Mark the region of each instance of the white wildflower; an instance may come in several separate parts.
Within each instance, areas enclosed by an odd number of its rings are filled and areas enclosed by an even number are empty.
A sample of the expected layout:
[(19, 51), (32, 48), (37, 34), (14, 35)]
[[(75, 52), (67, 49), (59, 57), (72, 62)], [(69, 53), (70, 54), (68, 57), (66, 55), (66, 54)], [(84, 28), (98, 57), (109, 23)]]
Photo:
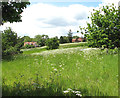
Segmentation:
[(82, 95), (80, 94), (75, 94), (78, 96), (82, 97)]
[(66, 90), (70, 91), (74, 91), (72, 89), (69, 88)]
[(52, 67), (53, 69), (55, 68), (53, 67)]
[(63, 91), (63, 93), (69, 93), (69, 91)]
[(75, 91), (74, 93), (78, 94), (82, 92), (79, 91)]
[(58, 67), (62, 67), (62, 65), (61, 65)]
[(54, 71), (57, 71), (57, 69), (54, 69)]

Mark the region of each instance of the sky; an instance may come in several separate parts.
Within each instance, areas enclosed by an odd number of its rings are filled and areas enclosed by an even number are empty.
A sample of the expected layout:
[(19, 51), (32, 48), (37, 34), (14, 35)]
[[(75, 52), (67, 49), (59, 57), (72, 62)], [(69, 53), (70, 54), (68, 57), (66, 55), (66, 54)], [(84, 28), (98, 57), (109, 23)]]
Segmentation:
[(49, 36), (49, 37), (53, 37), (58, 36), (58, 37), (63, 36), (67, 36), (69, 30), (71, 29), (74, 37), (76, 35), (81, 37), (82, 36), (81, 33), (77, 33), (77, 30), (80, 30), (78, 26), (85, 27), (87, 26), (86, 23), (91, 21), (88, 18), (88, 16), (90, 16), (93, 9), (97, 9), (100, 7), (109, 3), (113, 3), (117, 6), (118, 5), (118, 1), (120, 1), (120, 0), (91, 0), (91, 2), (87, 0), (83, 2), (83, 0), (66, 0), (66, 2), (62, 0), (49, 0), (49, 3), (48, 0), (44, 1), (40, 0), (30, 0), (30, 4), (31, 3), (24, 11), (21, 15), (22, 15), (22, 22), (6, 23), (2, 26), (1, 25), (0, 29), (5, 31), (6, 27), (11, 27), (13, 31), (15, 31), (18, 35), (19, 36), (23, 37), (24, 36), (29, 36), (32, 38), (34, 38), (34, 36), (39, 34), (40, 35), (45, 34)]

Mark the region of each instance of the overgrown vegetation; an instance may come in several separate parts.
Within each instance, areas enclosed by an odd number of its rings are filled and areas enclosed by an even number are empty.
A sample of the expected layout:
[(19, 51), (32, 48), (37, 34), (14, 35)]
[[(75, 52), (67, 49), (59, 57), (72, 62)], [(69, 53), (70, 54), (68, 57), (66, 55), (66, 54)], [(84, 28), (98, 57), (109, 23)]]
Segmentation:
[[(20, 95), (25, 96), (77, 96), (81, 94), (83, 96), (118, 96), (118, 54), (107, 54), (98, 49), (93, 49), (89, 50), (85, 49), (81, 50), (81, 48), (66, 48), (68, 49), (63, 49), (51, 50), (47, 50), (43, 53), (39, 54), (33, 54), (25, 55), (27, 54), (18, 55), (14, 56), (14, 60), (10, 61), (9, 62), (5, 61), (2, 62), (3, 87), (2, 92), (3, 90), (3, 96), (7, 95), (12, 96)], [(73, 93), (73, 92), (77, 91), (82, 92), (79, 94)], [(67, 89), (70, 88), (69, 90)]]
[[(58, 37), (50, 38), (46, 35), (36, 35), (35, 38), (30, 38), (29, 36), (25, 36), (21, 38), (17, 36), (17, 34), (9, 28), (2, 32), (2, 57), (3, 55), (2, 64), (2, 92), (3, 96), (65, 96), (72, 97), (80, 96), (78, 97), (85, 96), (118, 96), (118, 48), (120, 45), (120, 35), (119, 31), (120, 27), (119, 22), (119, 11), (115, 9), (114, 5), (110, 6), (103, 6), (101, 9), (97, 10), (91, 14), (92, 16), (90, 17), (92, 22), (91, 24), (87, 23), (88, 27), (84, 28), (86, 33), (85, 35), (87, 38), (88, 42), (76, 43), (72, 43), (72, 33), (70, 29), (68, 36), (61, 36), (58, 41)], [(6, 2), (2, 4), (3, 11), (10, 12), (7, 14), (3, 14), (2, 24), (7, 21), (12, 22), (16, 22), (21, 21), (21, 15), (20, 15), (29, 3), (29, 2), (24, 3)], [(41, 47), (33, 48), (36, 46), (31, 45), (27, 45), (23, 48), (32, 48), (30, 49), (22, 49), (23, 53), (22, 55), (20, 49), (26, 41), (29, 42), (33, 41), (37, 41), (38, 45), (45, 47)], [(96, 48), (87, 48), (90, 47), (98, 47)], [(101, 14), (102, 11), (105, 14)], [(76, 35), (75, 38), (79, 38)], [(62, 44), (64, 43), (70, 43), (68, 44)], [(109, 48), (109, 51), (105, 48)], [(98, 48), (103, 48), (103, 50)], [(61, 43), (59, 46), (59, 42)], [(9, 61), (5, 60), (9, 59)]]
[(7, 59), (16, 54), (21, 53), (21, 51), (20, 50), (23, 45), (23, 43), (21, 43), (21, 39), (16, 35), (18, 34), (13, 31), (12, 30), (10, 27), (8, 28), (2, 32), (2, 55), (3, 59)]
[[(91, 18), (90, 16), (91, 22), (92, 23), (87, 23), (87, 28), (83, 28), (85, 29), (85, 33), (87, 33), (85, 35), (87, 38), (89, 46), (100, 48), (105, 48), (114, 49), (116, 47), (120, 47), (120, 24), (119, 20), (120, 16), (119, 10), (113, 5), (115, 4), (113, 4), (109, 6), (108, 5), (104, 6), (98, 10), (93, 9), (93, 11), (95, 12), (91, 13)], [(82, 28), (81, 29), (82, 31)]]

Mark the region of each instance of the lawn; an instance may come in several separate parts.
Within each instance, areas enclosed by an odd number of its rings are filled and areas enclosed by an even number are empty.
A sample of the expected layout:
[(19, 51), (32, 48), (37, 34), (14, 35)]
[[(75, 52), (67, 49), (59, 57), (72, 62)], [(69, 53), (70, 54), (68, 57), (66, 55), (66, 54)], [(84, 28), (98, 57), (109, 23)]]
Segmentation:
[(106, 54), (101, 51), (102, 50), (96, 49), (91, 49), (85, 50), (86, 47), (81, 47), (77, 44), (75, 42), (74, 46), (73, 44), (60, 45), (60, 49), (52, 50), (46, 50), (46, 48), (38, 48), (30, 50), (25, 50), (24, 49), (23, 54), (14, 56), (14, 59), (9, 61), (2, 61), (2, 66), (3, 92), (3, 96), (8, 95), (12, 95), (12, 96), (16, 95), (31, 96), (62, 96), (102, 96), (118, 96), (118, 54)]

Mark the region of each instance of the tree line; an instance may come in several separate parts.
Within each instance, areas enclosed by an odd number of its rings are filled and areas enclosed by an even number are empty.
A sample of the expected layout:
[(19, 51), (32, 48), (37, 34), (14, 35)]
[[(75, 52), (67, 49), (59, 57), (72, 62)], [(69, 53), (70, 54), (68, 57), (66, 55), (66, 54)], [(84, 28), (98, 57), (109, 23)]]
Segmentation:
[(49, 36), (44, 34), (42, 35), (37, 35), (33, 38), (29, 37), (30, 36), (25, 36), (21, 37), (17, 35), (17, 33), (13, 31), (9, 26), (8, 28), (5, 29), (7, 30), (2, 31), (2, 54), (3, 58), (5, 58), (13, 55), (16, 54), (23, 53), (19, 50), (25, 48), (33, 48), (36, 46), (32, 45), (25, 45), (24, 47), (24, 43), (27, 42), (37, 42), (37, 46), (40, 47), (45, 46), (46, 44), (48, 50), (49, 49), (57, 49), (59, 46), (59, 44), (67, 43), (71, 43), (72, 42), (72, 38), (78, 38), (78, 36), (72, 36), (72, 31), (70, 30), (69, 29), (68, 36), (61, 36), (59, 39), (57, 36), (52, 38), (49, 38)]
[[(90, 17), (91, 23), (87, 23), (87, 27), (82, 28), (80, 27), (81, 34), (82, 34), (87, 38), (88, 44), (91, 47), (103, 48), (103, 49), (107, 48), (108, 49), (113, 49), (117, 47), (118, 49), (120, 46), (120, 6), (118, 9), (113, 4), (109, 6), (107, 5), (102, 7), (97, 10), (93, 9), (93, 14), (92, 12)], [(69, 31), (68, 36), (61, 36), (59, 40), (57, 37), (53, 38), (50, 39), (47, 35), (36, 35), (35, 38), (30, 38), (29, 36), (19, 37), (17, 35), (17, 33), (16, 33), (9, 28), (3, 31), (2, 32), (2, 56), (5, 57), (8, 55), (12, 55), (20, 53), (20, 49), (22, 48), (24, 42), (27, 41), (38, 41), (36, 42), (40, 45), (38, 46), (44, 46), (45, 44), (49, 46), (52, 43), (56, 42), (56, 44), (52, 44), (53, 46), (58, 45), (59, 47), (59, 43), (65, 43), (72, 42), (72, 34), (71, 30)], [(8, 0), (8, 2), (2, 2), (2, 6), (1, 4), (0, 6), (2, 9), (2, 20), (0, 23), (0, 25), (2, 25), (6, 22), (11, 22), (9, 23), (16, 22), (21, 22), (21, 14), (26, 7), (31, 3), (29, 2), (20, 2), (19, 0), (15, 0), (13, 3), (12, 0)], [(51, 49), (50, 47), (47, 49)], [(82, 32), (85, 31), (85, 33)], [(1, 35), (0, 37), (1, 39)]]

